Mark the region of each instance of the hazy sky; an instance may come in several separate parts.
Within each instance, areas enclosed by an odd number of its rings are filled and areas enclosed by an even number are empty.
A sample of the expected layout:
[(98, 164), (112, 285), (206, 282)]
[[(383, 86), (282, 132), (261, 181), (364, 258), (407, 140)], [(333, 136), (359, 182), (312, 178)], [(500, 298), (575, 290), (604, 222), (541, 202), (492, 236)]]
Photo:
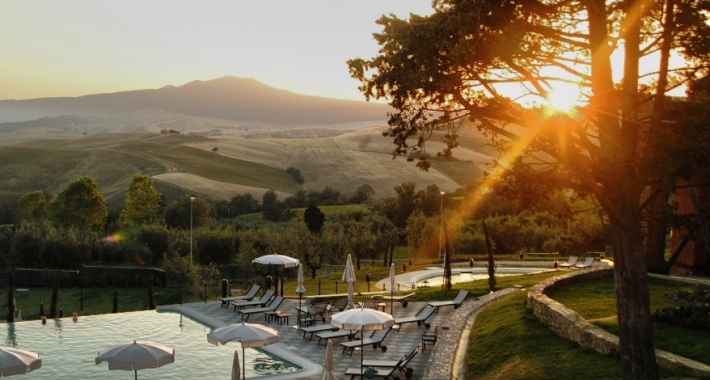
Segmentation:
[(358, 82), (349, 77), (345, 60), (358, 57), (368, 59), (377, 53), (378, 47), (371, 34), (382, 30), (375, 22), (381, 15), (392, 13), (407, 19), (410, 13), (431, 14), (431, 0), (363, 0), (349, 1), (327, 0), (175, 1), (94, 1), (74, 0), (50, 1), (0, 0), (0, 99), (23, 99), (43, 97), (72, 96), (179, 85), (195, 80), (208, 80), (228, 75), (253, 78), (271, 86), (305, 94), (347, 99), (364, 99), (357, 89)]

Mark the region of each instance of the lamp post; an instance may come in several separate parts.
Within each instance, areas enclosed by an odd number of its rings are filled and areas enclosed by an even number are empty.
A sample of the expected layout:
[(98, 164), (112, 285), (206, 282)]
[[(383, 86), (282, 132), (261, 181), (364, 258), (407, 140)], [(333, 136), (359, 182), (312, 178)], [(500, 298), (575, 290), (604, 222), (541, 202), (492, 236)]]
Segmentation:
[(445, 192), (441, 191), (440, 193), (441, 197), (440, 218), (440, 224), (439, 245), (439, 250), (438, 257), (441, 258), (442, 256), (442, 244), (443, 224), (443, 199)]
[(193, 203), (195, 199), (195, 197), (190, 197), (191, 201), (190, 206), (190, 258), (191, 264), (193, 261), (193, 248), (192, 250), (193, 242)]

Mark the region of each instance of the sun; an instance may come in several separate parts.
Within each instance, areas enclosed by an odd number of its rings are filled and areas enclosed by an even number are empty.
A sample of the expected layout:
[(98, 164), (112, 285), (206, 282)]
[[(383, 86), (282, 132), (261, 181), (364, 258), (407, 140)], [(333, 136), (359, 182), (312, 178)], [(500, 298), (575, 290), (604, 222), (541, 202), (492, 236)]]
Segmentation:
[(569, 111), (578, 103), (580, 94), (579, 88), (575, 85), (569, 84), (560, 84), (550, 91), (547, 96), (547, 102), (549, 106), (561, 111)]

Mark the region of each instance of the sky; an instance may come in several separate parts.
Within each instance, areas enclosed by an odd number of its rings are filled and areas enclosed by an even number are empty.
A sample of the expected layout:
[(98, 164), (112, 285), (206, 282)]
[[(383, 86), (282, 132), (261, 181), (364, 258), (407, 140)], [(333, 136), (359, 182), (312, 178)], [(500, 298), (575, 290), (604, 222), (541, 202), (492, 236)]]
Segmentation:
[(346, 61), (353, 58), (370, 58), (376, 55), (379, 47), (371, 35), (382, 30), (375, 22), (385, 13), (408, 19), (410, 13), (425, 15), (432, 14), (431, 0), (370, 0), (342, 1), (334, 0), (168, 1), (0, 0), (0, 100), (74, 96), (181, 85), (196, 80), (209, 80), (229, 75), (255, 79), (270, 86), (303, 94), (343, 99), (365, 100), (357, 89), (359, 82), (349, 77)]

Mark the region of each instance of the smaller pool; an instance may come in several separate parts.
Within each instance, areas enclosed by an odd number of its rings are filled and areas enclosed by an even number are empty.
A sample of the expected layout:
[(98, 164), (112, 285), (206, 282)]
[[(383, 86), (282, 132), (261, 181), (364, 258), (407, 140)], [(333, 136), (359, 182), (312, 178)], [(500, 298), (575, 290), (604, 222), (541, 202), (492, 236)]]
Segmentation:
[[(39, 321), (29, 321), (5, 325), (4, 345), (38, 352), (42, 360), (42, 368), (22, 376), (23, 379), (53, 379), (76, 378), (81, 379), (134, 378), (128, 371), (110, 371), (107, 364), (95, 365), (94, 358), (100, 350), (134, 340), (147, 340), (175, 348), (175, 362), (156, 369), (138, 370), (139, 379), (230, 379), (234, 351), (238, 350), (241, 358), (242, 351), (238, 343), (216, 346), (208, 343), (206, 337), (211, 328), (181, 314), (169, 312), (142, 311), (137, 312), (80, 317), (76, 323), (69, 318), (48, 321), (45, 326)], [(245, 349), (246, 377), (251, 377), (300, 371), (301, 367), (261, 350)]]
[[(488, 273), (486, 268), (472, 268), (468, 269), (453, 269), (451, 278), (452, 284), (462, 283), (488, 279)], [(428, 273), (424, 273), (420, 276), (412, 279), (415, 281), (415, 287), (419, 288), (424, 287), (439, 287), (443, 285), (443, 269), (437, 268)], [(546, 269), (536, 268), (505, 268), (499, 267), (496, 271), (496, 277), (512, 276), (524, 274), (541, 273)]]

